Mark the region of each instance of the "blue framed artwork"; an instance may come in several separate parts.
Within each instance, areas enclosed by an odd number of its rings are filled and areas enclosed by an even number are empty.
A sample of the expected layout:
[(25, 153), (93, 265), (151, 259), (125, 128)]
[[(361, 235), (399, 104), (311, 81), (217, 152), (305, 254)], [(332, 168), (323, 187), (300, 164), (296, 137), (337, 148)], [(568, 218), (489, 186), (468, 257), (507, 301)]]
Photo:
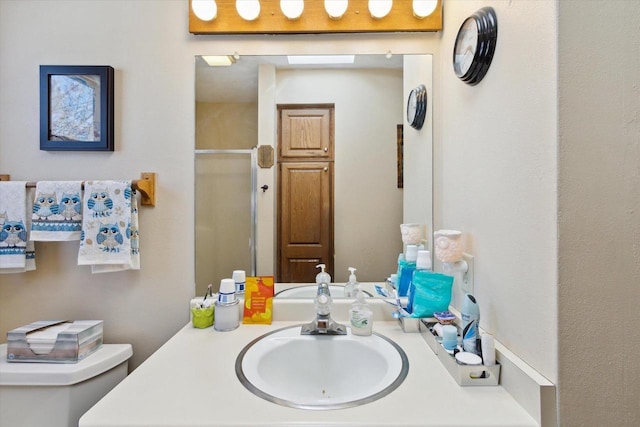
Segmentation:
[(40, 65), (40, 150), (75, 151), (114, 151), (114, 69), (109, 66), (62, 66)]

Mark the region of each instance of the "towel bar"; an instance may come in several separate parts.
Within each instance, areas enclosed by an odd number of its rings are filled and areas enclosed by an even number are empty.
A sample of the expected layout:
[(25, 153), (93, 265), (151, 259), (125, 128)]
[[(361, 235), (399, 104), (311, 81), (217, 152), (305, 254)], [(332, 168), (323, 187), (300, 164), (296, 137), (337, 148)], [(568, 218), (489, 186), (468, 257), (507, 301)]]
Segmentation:
[[(135, 189), (141, 193), (141, 204), (147, 206), (155, 206), (156, 172), (141, 172), (141, 178), (137, 180), (132, 180), (132, 188)], [(0, 181), (10, 181), (10, 175), (6, 174), (0, 174)], [(36, 187), (36, 182), (27, 182), (26, 187), (31, 188)]]

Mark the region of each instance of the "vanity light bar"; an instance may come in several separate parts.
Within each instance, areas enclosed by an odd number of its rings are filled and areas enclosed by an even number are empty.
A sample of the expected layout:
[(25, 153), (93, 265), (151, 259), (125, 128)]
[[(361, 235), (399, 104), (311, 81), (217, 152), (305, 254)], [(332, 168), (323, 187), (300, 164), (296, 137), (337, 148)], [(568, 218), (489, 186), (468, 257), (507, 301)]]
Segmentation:
[(438, 31), (442, 29), (442, 14), (443, 0), (261, 0), (188, 0), (190, 5), (189, 10), (189, 31), (194, 34), (224, 34), (339, 33), (394, 32), (408, 31), (413, 32)]

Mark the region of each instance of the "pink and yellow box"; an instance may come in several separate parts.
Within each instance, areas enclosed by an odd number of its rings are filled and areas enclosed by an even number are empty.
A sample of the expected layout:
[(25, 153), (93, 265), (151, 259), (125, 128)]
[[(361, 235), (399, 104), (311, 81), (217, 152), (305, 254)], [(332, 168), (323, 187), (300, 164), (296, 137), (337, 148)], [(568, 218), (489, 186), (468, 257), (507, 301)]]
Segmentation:
[(272, 316), (274, 289), (274, 276), (259, 276), (257, 277), (247, 277), (245, 287), (245, 298), (243, 312), (243, 324), (272, 324)]

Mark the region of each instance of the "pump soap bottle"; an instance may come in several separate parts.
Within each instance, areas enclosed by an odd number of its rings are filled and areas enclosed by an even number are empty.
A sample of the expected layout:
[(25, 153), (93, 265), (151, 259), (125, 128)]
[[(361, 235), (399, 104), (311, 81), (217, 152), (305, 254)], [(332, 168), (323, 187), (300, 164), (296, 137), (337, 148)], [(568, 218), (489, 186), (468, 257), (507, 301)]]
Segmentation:
[(348, 267), (350, 274), (349, 279), (344, 289), (345, 297), (352, 298), (356, 297), (359, 290), (359, 285), (356, 278), (355, 274), (356, 268)]
[(357, 293), (356, 300), (352, 305), (349, 311), (352, 335), (368, 336), (372, 334), (373, 313), (366, 302), (364, 293), (361, 289)]
[(331, 278), (330, 274), (325, 271), (326, 265), (324, 264), (319, 264), (315, 267), (321, 269), (321, 272), (318, 273), (315, 278), (316, 284), (326, 283), (328, 286), (331, 282)]

